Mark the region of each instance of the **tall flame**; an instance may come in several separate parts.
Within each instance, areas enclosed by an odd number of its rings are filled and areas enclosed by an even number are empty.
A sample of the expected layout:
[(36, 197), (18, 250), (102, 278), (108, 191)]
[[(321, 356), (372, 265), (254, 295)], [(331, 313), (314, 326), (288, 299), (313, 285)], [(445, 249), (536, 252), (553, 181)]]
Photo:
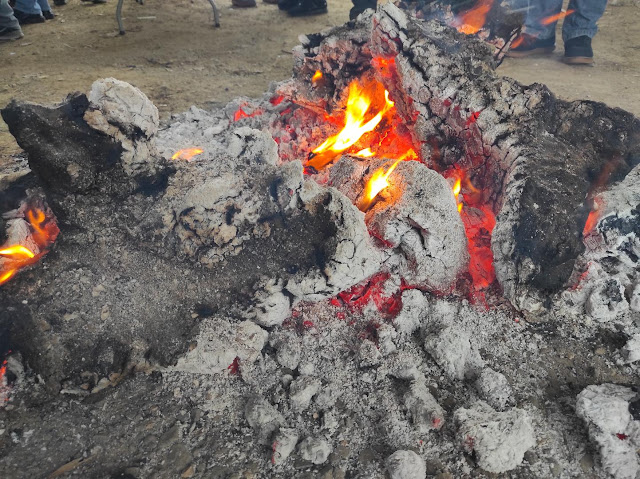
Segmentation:
[(55, 240), (59, 232), (58, 228), (54, 221), (46, 222), (46, 216), (45, 212), (39, 209), (29, 209), (25, 215), (31, 228), (31, 237), (38, 249), (36, 254), (24, 245), (16, 244), (5, 247), (0, 250), (0, 257), (4, 258), (0, 272), (0, 285), (6, 282), (13, 277), (18, 270), (36, 262), (46, 253), (49, 247)]
[[(364, 85), (357, 81), (353, 81), (349, 86), (349, 91), (344, 116), (344, 128), (335, 135), (329, 137), (323, 143), (313, 150), (311, 158), (307, 165), (319, 170), (334, 160), (337, 155), (356, 144), (363, 135), (374, 130), (382, 120), (385, 114), (394, 107), (394, 102), (390, 100), (388, 91), (384, 89), (384, 98), (378, 98), (382, 85), (376, 82), (370, 82)], [(370, 110), (378, 108), (375, 114)]]
[(463, 12), (458, 18), (456, 27), (459, 32), (469, 35), (479, 32), (485, 25), (487, 16), (493, 5), (493, 0), (479, 0), (477, 4), (470, 9)]

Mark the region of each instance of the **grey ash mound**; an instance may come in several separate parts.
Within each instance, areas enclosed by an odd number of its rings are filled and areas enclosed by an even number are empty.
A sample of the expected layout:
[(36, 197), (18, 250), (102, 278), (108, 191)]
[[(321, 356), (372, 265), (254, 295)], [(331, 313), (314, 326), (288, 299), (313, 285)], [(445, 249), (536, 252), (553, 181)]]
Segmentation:
[[(628, 113), (591, 102), (563, 103), (541, 85), (526, 87), (496, 74), (492, 47), (437, 22), (419, 20), (388, 4), (353, 23), (301, 39), (292, 80), (271, 86), (262, 99), (241, 99), (208, 111), (194, 107), (161, 126), (155, 106), (137, 88), (114, 79), (97, 80), (88, 94), (74, 94), (55, 108), (14, 102), (1, 113), (29, 159), (30, 173), (2, 187), (2, 243), (27, 245), (35, 230), (25, 212), (28, 205), (41, 204), (61, 231), (50, 252), (0, 287), (0, 352), (8, 358), (0, 382), (0, 477), (392, 478), (459, 477), (640, 477), (640, 268), (639, 121)], [(350, 81), (371, 74), (392, 93), (399, 119), (398, 138), (408, 138), (421, 161), (400, 162), (373, 204), (361, 212), (364, 188), (376, 170), (395, 158), (364, 158), (346, 150), (324, 171), (309, 171), (306, 155), (337, 129), (324, 116), (342, 105)], [(456, 169), (467, 172), (461, 195), (454, 194), (448, 173)], [(199, 148), (189, 160), (171, 158), (179, 150)], [(317, 69), (324, 73), (322, 85), (308, 81)], [(2, 257), (0, 271), (11, 263)]]

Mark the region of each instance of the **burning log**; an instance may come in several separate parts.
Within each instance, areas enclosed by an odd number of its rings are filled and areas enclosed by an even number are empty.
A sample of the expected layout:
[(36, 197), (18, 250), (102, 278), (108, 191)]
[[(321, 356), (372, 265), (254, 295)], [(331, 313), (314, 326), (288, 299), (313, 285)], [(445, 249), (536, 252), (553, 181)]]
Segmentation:
[[(88, 95), (75, 94), (54, 108), (14, 102), (1, 113), (27, 155), (39, 189), (13, 186), (28, 193), (2, 219), (0, 255), (40, 255), (38, 264), (25, 265), (0, 287), (0, 353), (17, 350), (0, 369), (0, 398), (21, 414), (0, 406), (0, 466), (22, 464), (26, 478), (74, 468), (77, 475), (183, 476), (236, 473), (297, 477), (303, 467), (318, 474), (402, 475), (411, 471), (468, 475), (473, 460), (483, 470), (500, 474), (521, 466), (523, 473), (547, 476), (560, 465), (579, 476), (583, 463), (564, 439), (570, 433), (583, 450), (587, 439), (569, 405), (591, 383), (607, 381), (633, 383), (637, 372), (638, 248), (639, 121), (625, 112), (590, 102), (562, 102), (540, 85), (525, 87), (494, 73), (500, 57), (482, 30), (470, 37), (451, 26), (453, 15), (426, 22), (388, 5), (340, 28), (305, 37), (295, 52), (295, 76), (255, 100), (239, 99), (211, 112), (193, 108), (160, 127), (156, 109), (138, 89), (113, 79), (97, 81)], [(606, 456), (621, 449), (604, 447), (613, 438), (591, 434)], [(583, 418), (599, 427), (606, 422), (583, 407)], [(539, 460), (523, 462), (540, 436), (548, 442), (529, 456)], [(625, 389), (624, 402), (630, 409), (636, 402)], [(624, 429), (614, 440), (625, 441), (632, 436)], [(18, 461), (27, 450), (35, 459)], [(53, 404), (43, 411), (40, 398)]]

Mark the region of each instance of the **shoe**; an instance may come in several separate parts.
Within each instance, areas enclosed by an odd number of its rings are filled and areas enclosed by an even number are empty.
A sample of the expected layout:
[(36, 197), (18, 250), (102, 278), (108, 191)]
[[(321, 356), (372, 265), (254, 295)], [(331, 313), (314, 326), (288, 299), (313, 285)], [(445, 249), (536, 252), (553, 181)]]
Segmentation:
[(278, 7), (280, 10), (287, 11), (298, 4), (298, 0), (278, 0)]
[(593, 64), (593, 51), (591, 45), (591, 38), (587, 36), (581, 36), (565, 41), (565, 47), (564, 62), (568, 64), (576, 64), (578, 65)]
[(54, 4), (57, 6), (62, 6), (67, 4), (67, 0), (54, 0)]
[(12, 28), (14, 29), (6, 28), (0, 28), (0, 42), (7, 41), (11, 41), (19, 39), (24, 36), (20, 28)]
[(246, 8), (257, 7), (257, 5), (256, 0), (232, 0), (232, 6), (239, 8)]
[(507, 53), (506, 56), (512, 58), (524, 58), (532, 55), (552, 53), (555, 49), (555, 36), (547, 39), (538, 39), (537, 37), (523, 33), (515, 39), (512, 45), (515, 44), (516, 46), (511, 48)]
[(279, 0), (263, 0), (264, 3), (271, 4), (278, 4)]
[(45, 10), (47, 11), (42, 11), (42, 16), (47, 20), (52, 20), (56, 17), (55, 13), (51, 10)]
[(295, 17), (308, 16), (328, 13), (326, 0), (299, 0), (295, 6), (291, 7), (288, 11), (288, 15)]
[(18, 21), (20, 25), (43, 23), (45, 22), (45, 18), (39, 14), (28, 14), (24, 12), (14, 9), (14, 15)]

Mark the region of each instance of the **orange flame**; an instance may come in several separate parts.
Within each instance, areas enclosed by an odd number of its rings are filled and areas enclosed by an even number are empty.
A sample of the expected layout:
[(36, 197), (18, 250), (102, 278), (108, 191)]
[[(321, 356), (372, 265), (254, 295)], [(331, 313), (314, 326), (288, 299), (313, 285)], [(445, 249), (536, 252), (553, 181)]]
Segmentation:
[(35, 254), (27, 248), (21, 245), (15, 245), (4, 249), (0, 250), (0, 255), (5, 256), (12, 258), (18, 259), (23, 258), (34, 258)]
[(365, 158), (374, 156), (374, 154), (370, 148), (365, 148), (355, 153), (355, 156), (363, 157)]
[(322, 72), (319, 70), (318, 69), (312, 77), (312, 83), (314, 83), (322, 79), (323, 77), (323, 76)]
[(180, 159), (184, 160), (189, 161), (195, 156), (203, 153), (204, 150), (197, 148), (188, 148), (182, 149), (177, 151), (171, 158), (172, 160), (176, 160)]
[(0, 270), (0, 285), (5, 283), (14, 276), (18, 270), (36, 262), (47, 252), (48, 248), (55, 240), (59, 232), (58, 228), (54, 221), (50, 221), (45, 224), (46, 214), (41, 209), (29, 209), (26, 213), (26, 217), (31, 227), (32, 232), (31, 236), (38, 248), (38, 254), (35, 253), (25, 246), (18, 244), (10, 245), (0, 250), (0, 256), (6, 257), (3, 266), (7, 269)]
[(371, 205), (378, 194), (384, 189), (389, 186), (388, 178), (400, 162), (403, 161), (403, 157), (397, 160), (385, 171), (383, 167), (376, 170), (366, 184), (364, 192), (364, 199), (360, 206), (361, 211), (366, 211)]
[(457, 204), (458, 213), (462, 211), (463, 206), (462, 202), (458, 202), (459, 195), (461, 191), (461, 179), (457, 178), (455, 182), (453, 187), (453, 191)]
[(540, 22), (543, 25), (549, 25), (558, 21), (559, 20), (568, 16), (575, 12), (575, 10), (568, 10), (564, 12), (563, 12), (543, 18)]
[[(313, 150), (311, 159), (309, 160), (308, 165), (318, 170), (330, 163), (340, 153), (355, 145), (364, 134), (373, 131), (383, 119), (384, 115), (394, 107), (394, 102), (390, 100), (388, 91), (378, 82), (369, 82), (363, 85), (356, 80), (349, 85), (349, 92), (344, 117), (344, 127), (339, 133), (330, 137)], [(384, 100), (380, 97), (384, 90)], [(379, 110), (373, 115), (371, 110)]]
[(479, 0), (476, 6), (464, 12), (459, 16), (456, 27), (459, 32), (469, 35), (479, 32), (485, 25), (487, 16), (492, 7), (494, 0)]
[(600, 218), (602, 206), (603, 206), (601, 198), (596, 197), (593, 201), (593, 206), (588, 216), (583, 229), (583, 237), (587, 236), (590, 233), (594, 230)]

